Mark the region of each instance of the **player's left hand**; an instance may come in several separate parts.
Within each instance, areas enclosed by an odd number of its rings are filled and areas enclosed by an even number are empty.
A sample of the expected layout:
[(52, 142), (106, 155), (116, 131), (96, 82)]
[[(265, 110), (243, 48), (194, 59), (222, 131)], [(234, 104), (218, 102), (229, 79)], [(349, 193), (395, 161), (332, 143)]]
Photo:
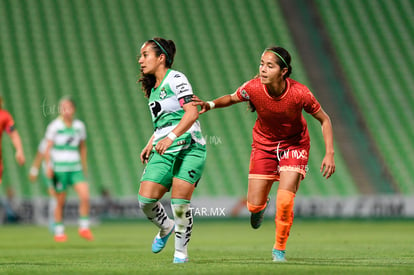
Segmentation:
[(320, 167), (320, 172), (323, 173), (323, 178), (324, 176), (327, 180), (335, 171), (335, 166), (334, 155), (332, 154), (326, 154), (322, 162), (321, 169)]
[(163, 155), (168, 148), (170, 147), (173, 142), (170, 138), (166, 137), (165, 138), (161, 140), (156, 144), (155, 149), (160, 155)]

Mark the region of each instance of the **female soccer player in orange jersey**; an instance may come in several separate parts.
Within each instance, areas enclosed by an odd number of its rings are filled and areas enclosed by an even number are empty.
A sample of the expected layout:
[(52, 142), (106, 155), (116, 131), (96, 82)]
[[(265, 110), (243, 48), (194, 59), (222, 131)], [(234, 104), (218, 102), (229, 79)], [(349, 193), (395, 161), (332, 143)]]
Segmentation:
[(258, 229), (262, 222), (265, 209), (269, 200), (268, 196), (274, 181), (279, 181), (276, 202), (276, 215), (275, 219), (276, 227), (275, 242), (272, 253), (273, 261), (281, 262), (285, 261), (285, 249), (293, 219), (294, 198), (301, 181), (306, 176), (310, 144), (310, 140), (306, 121), (301, 113), (303, 109), (321, 123), (326, 152), (320, 170), (325, 178), (329, 178), (335, 171), (333, 139), (333, 132), (330, 119), (308, 88), (304, 85), (290, 78), (292, 68), (290, 64), (292, 58), (286, 49), (279, 47), (266, 48), (262, 55), (259, 70), (259, 76), (245, 83), (232, 94), (226, 95), (211, 101), (204, 102), (196, 97), (193, 98), (194, 104), (202, 106), (200, 113), (203, 113), (214, 108), (221, 108), (245, 101), (248, 101), (252, 110), (257, 112), (257, 119), (253, 129), (253, 140), (250, 161), (247, 201), (247, 207), (251, 214), (251, 224), (253, 228)]

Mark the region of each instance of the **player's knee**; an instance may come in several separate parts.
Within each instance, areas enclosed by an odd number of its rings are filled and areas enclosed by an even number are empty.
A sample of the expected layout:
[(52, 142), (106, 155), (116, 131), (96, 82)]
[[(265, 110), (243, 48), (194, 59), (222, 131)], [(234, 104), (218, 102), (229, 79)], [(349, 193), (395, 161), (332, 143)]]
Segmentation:
[(247, 204), (247, 209), (252, 213), (257, 213), (264, 209), (266, 207), (266, 203), (262, 205), (254, 205), (250, 203), (247, 200), (246, 206)]
[(276, 205), (278, 209), (281, 208), (283, 209), (286, 208), (292, 207), (294, 202), (295, 193), (294, 193), (290, 191), (281, 189), (282, 190), (278, 190), (276, 201)]
[(159, 199), (154, 199), (145, 197), (138, 194), (138, 199), (139, 207), (144, 210), (144, 209), (148, 207), (152, 207), (158, 200)]

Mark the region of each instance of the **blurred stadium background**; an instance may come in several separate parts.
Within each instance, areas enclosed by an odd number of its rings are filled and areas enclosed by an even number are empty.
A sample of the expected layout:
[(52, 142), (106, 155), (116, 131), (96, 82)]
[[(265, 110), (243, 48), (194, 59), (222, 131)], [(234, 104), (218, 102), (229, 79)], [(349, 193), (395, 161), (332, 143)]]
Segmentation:
[[(27, 161), (25, 167), (19, 167), (14, 161), (14, 151), (9, 138), (3, 137), (4, 176), (0, 195), (3, 202), (7, 201), (8, 190), (13, 190), (15, 207), (26, 222), (39, 220), (47, 195), (46, 189), (40, 182), (33, 184), (28, 181), (28, 171), (47, 124), (58, 115), (58, 98), (71, 94), (77, 102), (77, 116), (85, 122), (88, 130), (89, 182), (95, 207), (92, 214), (99, 216), (105, 207), (115, 217), (139, 217), (136, 200), (139, 181), (143, 168), (138, 155), (153, 131), (146, 100), (136, 82), (139, 72), (136, 57), (143, 42), (157, 35), (174, 40), (177, 47), (174, 68), (186, 73), (198, 97), (210, 99), (232, 92), (257, 73), (261, 53), (266, 46), (279, 45), (289, 50), (293, 59), (293, 78), (309, 86), (331, 117), (334, 125), (337, 171), (331, 179), (325, 181), (319, 171), (324, 152), (324, 144), (318, 123), (307, 115), (312, 144), (308, 175), (301, 185), (296, 202), (296, 215), (307, 217), (414, 217), (414, 186), (410, 173), (414, 166), (414, 96), (410, 89), (414, 84), (414, 30), (413, 26), (414, 2), (410, 0), (348, 0), (344, 1), (314, 0), (99, 0), (0, 0), (0, 94), (5, 100), (4, 108), (11, 112), (22, 139)], [(194, 204), (200, 207), (225, 209), (226, 217), (246, 194), (251, 132), (256, 117), (243, 103), (228, 109), (215, 111), (200, 117), (208, 148), (207, 163), (203, 177), (195, 193)], [(73, 204), (77, 199), (72, 192)]]

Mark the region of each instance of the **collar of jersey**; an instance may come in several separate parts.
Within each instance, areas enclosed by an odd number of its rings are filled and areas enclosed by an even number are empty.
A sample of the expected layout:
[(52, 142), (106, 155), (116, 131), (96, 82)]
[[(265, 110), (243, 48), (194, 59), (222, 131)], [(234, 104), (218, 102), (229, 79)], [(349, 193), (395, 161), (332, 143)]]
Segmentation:
[(66, 129), (70, 129), (73, 128), (74, 119), (73, 119), (70, 127), (67, 126), (64, 120), (62, 115), (59, 115), (58, 118), (62, 123)]
[(159, 88), (162, 87), (165, 80), (169, 74), (171, 70), (172, 69), (168, 69), (163, 79), (160, 84), (157, 88), (152, 88), (152, 89), (151, 93), (155, 91)]
[(263, 84), (263, 87), (265, 92), (267, 96), (273, 100), (280, 100), (286, 96), (286, 95), (289, 91), (290, 87), (290, 83), (287, 77), (286, 82), (286, 88), (284, 92), (285, 93), (283, 93), (277, 97), (272, 97), (269, 93), (267, 89), (266, 85)]

